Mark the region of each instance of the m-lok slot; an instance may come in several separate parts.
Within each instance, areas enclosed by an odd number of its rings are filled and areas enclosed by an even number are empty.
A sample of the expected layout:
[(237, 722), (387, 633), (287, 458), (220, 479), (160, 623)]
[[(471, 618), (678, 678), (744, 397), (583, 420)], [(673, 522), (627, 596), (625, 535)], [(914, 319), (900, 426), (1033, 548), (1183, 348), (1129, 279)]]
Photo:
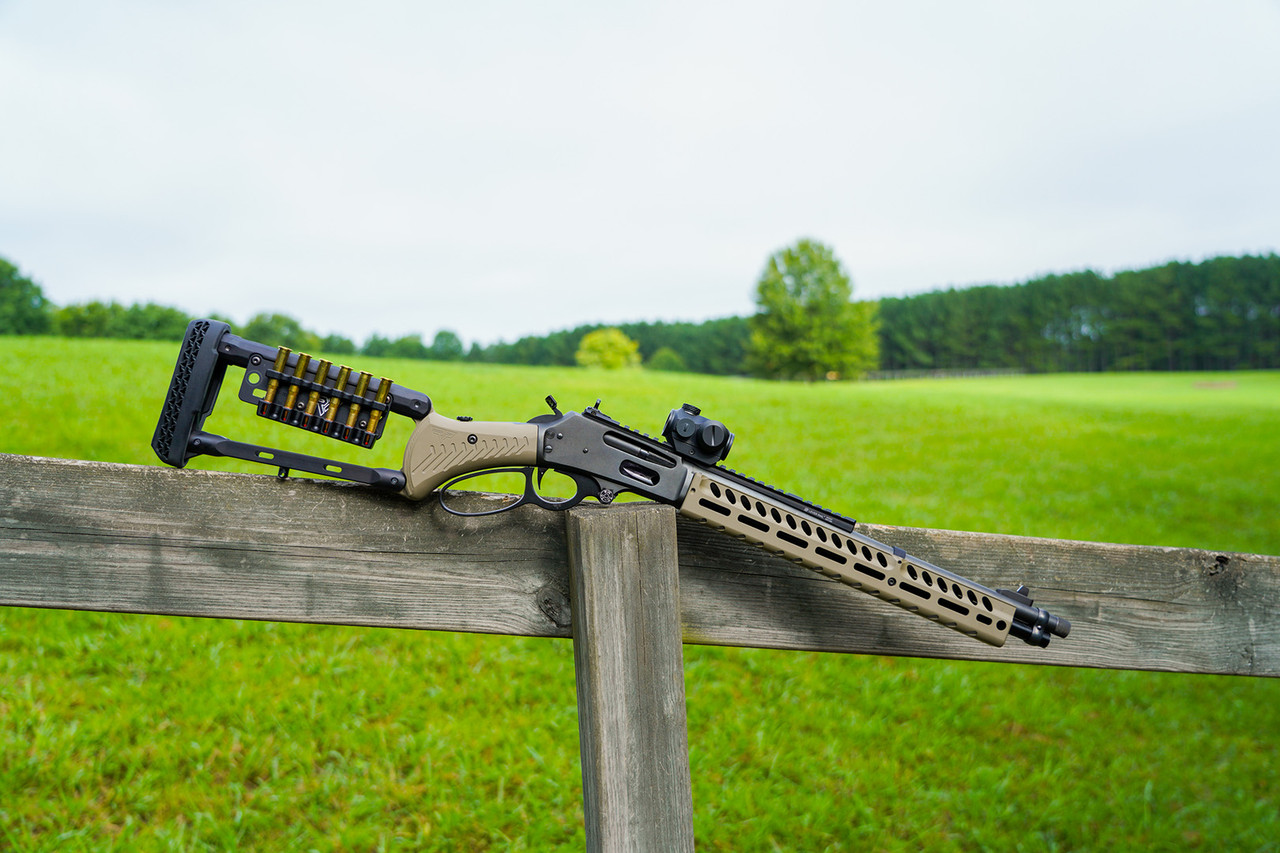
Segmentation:
[(732, 515), (732, 511), (728, 508), (704, 498), (699, 500), (699, 505), (723, 516), (728, 517)]

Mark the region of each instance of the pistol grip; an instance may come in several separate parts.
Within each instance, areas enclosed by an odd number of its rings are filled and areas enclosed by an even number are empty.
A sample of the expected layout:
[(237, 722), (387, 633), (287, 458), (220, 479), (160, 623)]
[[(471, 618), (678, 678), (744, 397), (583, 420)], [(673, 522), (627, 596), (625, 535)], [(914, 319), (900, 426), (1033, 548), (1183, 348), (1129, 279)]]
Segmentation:
[(441, 485), (462, 474), (505, 466), (531, 466), (537, 463), (538, 425), (530, 423), (456, 421), (433, 411), (420, 421), (406, 445), (404, 461), (406, 484), (402, 494), (412, 499), (422, 499)]

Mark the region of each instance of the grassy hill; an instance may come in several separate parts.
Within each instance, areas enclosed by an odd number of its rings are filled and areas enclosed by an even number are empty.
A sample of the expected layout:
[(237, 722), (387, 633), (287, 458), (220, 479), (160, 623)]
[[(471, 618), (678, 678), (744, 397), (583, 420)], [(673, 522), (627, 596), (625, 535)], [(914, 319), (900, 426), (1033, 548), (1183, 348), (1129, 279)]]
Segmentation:
[[(382, 630), (0, 609), (0, 846), (21, 849), (581, 849), (582, 836), (572, 653), (568, 642)], [(685, 649), (696, 832), (701, 850), (1084, 849), (1273, 849), (1280, 832), (1280, 695), (1273, 681), (691, 647)], [(542, 412), (546, 393), (575, 410), (601, 397), (603, 411), (636, 428), (656, 434), (671, 407), (692, 401), (737, 432), (731, 466), (857, 518), (884, 523), (1280, 554), (1278, 503), (1280, 376), (1274, 373), (1061, 375), (933, 382), (782, 384), (698, 376), (357, 359), (356, 364), (428, 393), (444, 414), (522, 420)], [(149, 443), (176, 352), (175, 344), (0, 337), (7, 417), (0, 452), (151, 464)], [(208, 427), (234, 437), (396, 468), (409, 424), (392, 425), (375, 451), (365, 452), (263, 421), (237, 400), (231, 381)], [(250, 464), (200, 459), (199, 467), (272, 472)]]

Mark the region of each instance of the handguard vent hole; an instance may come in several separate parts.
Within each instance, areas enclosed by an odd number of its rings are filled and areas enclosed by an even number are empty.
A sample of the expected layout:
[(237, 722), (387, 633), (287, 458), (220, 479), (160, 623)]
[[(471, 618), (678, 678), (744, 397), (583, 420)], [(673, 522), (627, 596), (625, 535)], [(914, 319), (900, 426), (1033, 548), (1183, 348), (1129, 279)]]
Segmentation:
[(990, 600), (987, 596), (983, 596), (981, 600), (983, 608), (990, 612), (994, 609)]
[(731, 515), (731, 511), (727, 508), (721, 505), (706, 499), (699, 499), (699, 505), (724, 516), (728, 516)]
[(886, 577), (884, 573), (861, 563), (855, 563), (854, 568), (860, 572), (869, 576), (879, 581), (883, 581)]
[(775, 534), (777, 538), (799, 548), (806, 549), (810, 546), (806, 540), (800, 538), (785, 531), (776, 531)]
[(842, 555), (831, 551), (820, 546), (815, 549), (815, 553), (820, 556), (837, 563), (843, 565), (847, 563), (847, 559)]
[(927, 601), (932, 597), (930, 593), (910, 583), (903, 582), (899, 585), (899, 589), (907, 593), (914, 595)]

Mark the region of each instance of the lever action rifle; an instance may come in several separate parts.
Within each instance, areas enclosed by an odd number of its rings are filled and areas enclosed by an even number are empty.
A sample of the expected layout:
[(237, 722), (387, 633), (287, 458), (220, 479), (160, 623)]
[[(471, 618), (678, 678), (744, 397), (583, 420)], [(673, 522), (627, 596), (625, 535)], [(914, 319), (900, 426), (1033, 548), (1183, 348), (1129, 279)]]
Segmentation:
[[(729, 452), (735, 436), (689, 403), (669, 414), (661, 441), (622, 425), (599, 410), (599, 401), (580, 412), (562, 412), (549, 396), (551, 411), (526, 422), (483, 422), (440, 415), (426, 395), (369, 374), (235, 336), (226, 323), (198, 319), (189, 324), (151, 446), (164, 462), (180, 468), (197, 455), (228, 457), (276, 466), (283, 478), (291, 469), (353, 481), (418, 500), (438, 490), (443, 508), (457, 515), (486, 515), (528, 504), (564, 511), (589, 497), (607, 505), (622, 491), (676, 506), (679, 512), (874, 596), (994, 646), (1002, 646), (1010, 635), (1040, 648), (1069, 633), (1070, 623), (1035, 606), (1027, 589), (993, 590), (857, 532), (856, 522), (719, 465)], [(405, 447), (403, 470), (366, 467), (227, 439), (201, 429), (215, 404), (228, 365), (245, 368), (238, 398), (257, 407), (257, 415), (368, 449), (381, 437), (389, 414), (405, 416), (417, 422)], [(523, 476), (523, 492), (478, 513), (457, 504), (455, 487), (471, 479), (496, 473)], [(570, 494), (551, 492), (541, 487), (548, 470), (568, 478)]]

